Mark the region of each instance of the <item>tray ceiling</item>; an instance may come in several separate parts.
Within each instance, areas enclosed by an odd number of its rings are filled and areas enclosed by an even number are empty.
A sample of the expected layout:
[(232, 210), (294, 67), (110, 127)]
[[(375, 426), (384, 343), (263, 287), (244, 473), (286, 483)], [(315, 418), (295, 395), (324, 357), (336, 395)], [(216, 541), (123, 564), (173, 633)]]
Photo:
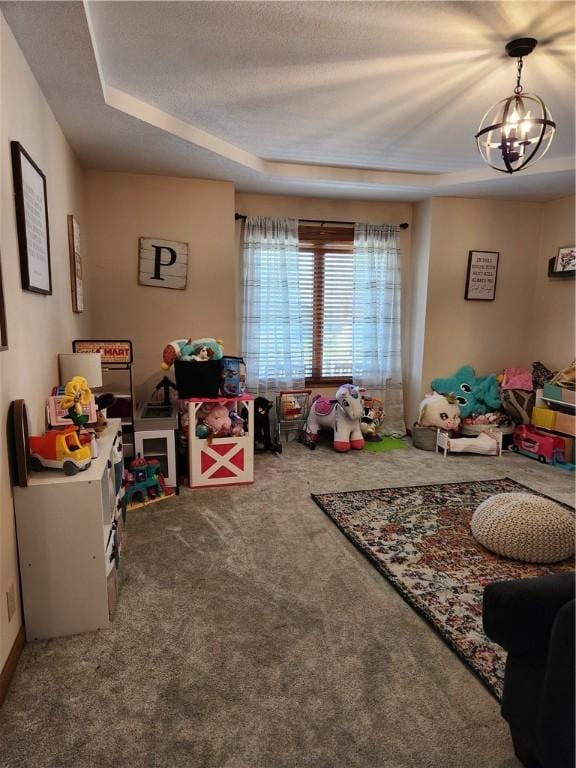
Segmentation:
[[(574, 192), (574, 4), (567, 2), (134, 2), (1, 3), (2, 10), (68, 138), (85, 167), (232, 180), (240, 191), (414, 200), (436, 195), (495, 196), (523, 199), (549, 199)], [(560, 129), (547, 158), (510, 178), (484, 166), (472, 139), (483, 112), (496, 100), (510, 94), (515, 81), (515, 61), (504, 54), (504, 44), (513, 37), (530, 34), (541, 42), (524, 64), (525, 89), (543, 96)]]

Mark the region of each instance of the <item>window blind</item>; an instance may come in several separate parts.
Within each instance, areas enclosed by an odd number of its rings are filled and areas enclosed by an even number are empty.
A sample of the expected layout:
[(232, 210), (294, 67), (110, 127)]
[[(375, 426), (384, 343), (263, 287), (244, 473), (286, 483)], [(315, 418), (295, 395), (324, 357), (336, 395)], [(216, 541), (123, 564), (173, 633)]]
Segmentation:
[(352, 313), (353, 291), (353, 230), (349, 228), (300, 227), (299, 272), (302, 319), (302, 330), (305, 359), (305, 374), (307, 379), (318, 382), (335, 378), (349, 378), (352, 374), (352, 346), (353, 332)]

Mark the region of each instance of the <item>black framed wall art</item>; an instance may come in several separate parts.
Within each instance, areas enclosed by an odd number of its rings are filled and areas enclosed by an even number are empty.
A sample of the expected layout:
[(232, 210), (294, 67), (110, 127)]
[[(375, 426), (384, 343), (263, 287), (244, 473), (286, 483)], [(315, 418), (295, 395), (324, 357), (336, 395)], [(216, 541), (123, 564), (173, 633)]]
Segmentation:
[(4, 297), (2, 273), (1, 256), (0, 257), (0, 351), (6, 350), (8, 347), (6, 313)]
[(46, 177), (19, 142), (11, 141), (11, 149), (16, 215), (22, 287), (26, 290), (48, 295), (52, 293)]
[(82, 260), (80, 246), (80, 232), (78, 223), (73, 215), (68, 215), (67, 221), (68, 225), (69, 250), (71, 279), (72, 303), (73, 312), (80, 313), (84, 311), (84, 298), (82, 268)]
[(495, 296), (499, 257), (499, 252), (477, 251), (470, 251), (469, 253), (466, 279), (465, 296), (465, 300), (493, 301)]
[(559, 247), (558, 254), (555, 259), (553, 272), (557, 273), (572, 272), (576, 271), (576, 247), (572, 246)]

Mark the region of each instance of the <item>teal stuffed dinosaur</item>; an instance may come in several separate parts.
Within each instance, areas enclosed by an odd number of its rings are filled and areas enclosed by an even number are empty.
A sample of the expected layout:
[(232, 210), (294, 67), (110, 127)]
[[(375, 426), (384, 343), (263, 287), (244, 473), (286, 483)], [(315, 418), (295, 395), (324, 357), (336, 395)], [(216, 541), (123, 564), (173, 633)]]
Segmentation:
[(435, 392), (445, 395), (453, 393), (456, 397), (460, 410), (461, 417), (465, 418), (474, 414), (485, 414), (501, 408), (501, 402), (499, 386), (496, 376), (492, 374), (477, 378), (474, 370), (470, 365), (462, 366), (451, 378), (436, 378), (431, 383), (431, 387)]

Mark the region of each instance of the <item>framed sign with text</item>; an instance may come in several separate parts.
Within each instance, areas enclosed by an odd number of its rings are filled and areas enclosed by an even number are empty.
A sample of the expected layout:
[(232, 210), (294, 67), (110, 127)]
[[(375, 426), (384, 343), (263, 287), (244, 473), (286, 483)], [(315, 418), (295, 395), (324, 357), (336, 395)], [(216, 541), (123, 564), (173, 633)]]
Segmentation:
[(497, 274), (498, 270), (499, 252), (477, 251), (470, 251), (469, 253), (466, 279), (465, 296), (465, 300), (477, 300), (492, 301), (495, 297)]
[(73, 340), (72, 345), (73, 353), (100, 353), (102, 364), (131, 364), (133, 361), (132, 348), (132, 342), (128, 340)]
[(11, 141), (11, 148), (13, 177), (22, 287), (26, 290), (48, 295), (52, 293), (47, 198), (46, 179), (43, 173), (18, 141)]

